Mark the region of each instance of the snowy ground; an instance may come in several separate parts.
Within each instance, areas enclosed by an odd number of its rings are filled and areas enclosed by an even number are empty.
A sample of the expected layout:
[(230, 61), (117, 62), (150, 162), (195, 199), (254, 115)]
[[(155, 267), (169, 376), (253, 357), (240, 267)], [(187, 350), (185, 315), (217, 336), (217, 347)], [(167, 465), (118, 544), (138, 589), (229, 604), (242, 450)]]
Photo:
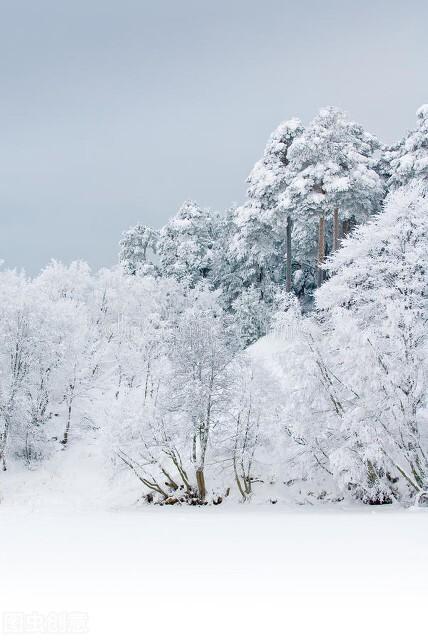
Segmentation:
[[(74, 624), (75, 630), (87, 628), (86, 638), (203, 638), (207, 637), (242, 638), (395, 638), (428, 637), (426, 606), (428, 591), (428, 511), (406, 511), (390, 507), (359, 509), (286, 509), (278, 505), (195, 508), (187, 507), (146, 507), (138, 510), (93, 512), (32, 509), (0, 505), (0, 607), (4, 632), (24, 626), (27, 633), (33, 628), (57, 630), (53, 637), (77, 637), (61, 631), (61, 624)], [(28, 637), (47, 637), (39, 633)]]

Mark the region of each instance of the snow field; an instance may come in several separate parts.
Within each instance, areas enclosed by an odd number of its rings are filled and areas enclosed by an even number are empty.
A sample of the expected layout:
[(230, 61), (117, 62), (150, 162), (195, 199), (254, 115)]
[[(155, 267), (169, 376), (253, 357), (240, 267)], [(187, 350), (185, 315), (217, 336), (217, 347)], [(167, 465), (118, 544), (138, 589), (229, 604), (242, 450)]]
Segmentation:
[[(242, 638), (404, 638), (423, 631), (427, 589), (428, 551), (428, 514), (422, 510), (411, 512), (388, 507), (373, 509), (290, 510), (277, 506), (204, 508), (148, 507), (138, 511), (58, 514), (5, 507), (0, 514), (1, 579), (0, 584), (0, 609), (4, 622), (9, 612), (38, 613), (41, 617), (63, 612), (79, 612), (87, 615), (87, 638), (186, 638), (209, 637)], [(47, 634), (30, 634), (36, 639)], [(65, 638), (75, 634), (56, 634)]]

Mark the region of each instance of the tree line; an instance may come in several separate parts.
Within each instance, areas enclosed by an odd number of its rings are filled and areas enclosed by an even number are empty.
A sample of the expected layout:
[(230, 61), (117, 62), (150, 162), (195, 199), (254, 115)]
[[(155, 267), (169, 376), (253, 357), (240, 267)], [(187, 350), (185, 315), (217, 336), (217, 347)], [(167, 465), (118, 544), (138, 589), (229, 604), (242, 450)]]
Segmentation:
[(24, 466), (31, 470), (60, 459), (75, 446), (97, 448), (114, 482), (125, 476), (134, 478), (146, 501), (162, 504), (218, 504), (226, 499), (289, 499), (302, 504), (350, 499), (372, 504), (426, 500), (428, 472), (427, 375), (428, 106), (418, 109), (417, 127), (396, 144), (386, 148), (336, 109), (325, 109), (305, 128), (297, 119), (284, 123), (272, 134), (263, 156), (249, 176), (248, 199), (242, 206), (220, 214), (187, 201), (159, 232), (139, 224), (123, 234), (118, 265), (94, 272), (82, 261), (66, 266), (53, 260), (36, 278), (2, 268), (0, 276), (0, 465), (8, 473)]

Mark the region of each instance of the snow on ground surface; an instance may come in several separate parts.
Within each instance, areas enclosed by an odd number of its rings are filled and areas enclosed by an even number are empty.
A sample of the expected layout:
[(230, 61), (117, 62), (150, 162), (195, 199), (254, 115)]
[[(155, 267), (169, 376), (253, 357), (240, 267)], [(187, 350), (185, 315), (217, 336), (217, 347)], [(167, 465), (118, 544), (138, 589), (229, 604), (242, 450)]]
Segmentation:
[[(282, 503), (240, 505), (226, 502), (217, 507), (145, 506), (136, 503), (142, 489), (130, 473), (112, 479), (96, 446), (73, 447), (64, 455), (31, 472), (18, 467), (1, 475), (0, 530), (0, 629), (34, 628), (57, 631), (70, 624), (88, 631), (82, 637), (120, 640), (218, 638), (234, 639), (307, 638), (408, 639), (417, 633), (419, 638), (428, 638), (425, 610), (428, 591), (428, 510), (406, 510), (397, 506), (363, 507), (342, 504), (298, 507)], [(28, 638), (78, 637), (76, 633), (28, 634)], [(3, 637), (17, 637), (12, 632)]]
[[(29, 632), (31, 621), (40, 627), (78, 613), (89, 638), (238, 638), (361, 638), (428, 638), (426, 615), (428, 568), (428, 510), (407, 511), (396, 507), (359, 508), (337, 507), (291, 509), (279, 505), (199, 507), (144, 507), (127, 510), (82, 511), (1, 504), (0, 509), (0, 607), (4, 632), (25, 620)], [(51, 636), (32, 634), (27, 637), (78, 637), (58, 630)], [(5, 632), (4, 638), (17, 636)]]

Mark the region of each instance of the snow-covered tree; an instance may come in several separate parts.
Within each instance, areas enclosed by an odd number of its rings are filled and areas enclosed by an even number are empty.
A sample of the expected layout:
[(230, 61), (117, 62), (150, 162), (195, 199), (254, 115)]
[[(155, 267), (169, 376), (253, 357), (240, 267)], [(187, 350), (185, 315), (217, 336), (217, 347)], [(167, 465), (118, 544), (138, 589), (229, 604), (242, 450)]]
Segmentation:
[(172, 348), (169, 356), (171, 371), (169, 396), (174, 410), (182, 413), (184, 433), (191, 449), (191, 460), (194, 467), (199, 496), (200, 500), (205, 500), (206, 494), (205, 468), (210, 438), (227, 406), (229, 382), (228, 367), (234, 355), (234, 343), (228, 335), (220, 308), (214, 309), (212, 305), (201, 308), (190, 308), (183, 314), (177, 331), (173, 338)]
[(428, 373), (426, 308), (427, 286), (428, 202), (421, 186), (398, 190), (388, 197), (384, 211), (359, 228), (326, 263), (333, 276), (316, 292), (316, 314), (303, 316), (296, 304), (278, 315), (274, 334), (268, 337), (270, 353), (267, 370), (278, 376), (278, 418), (286, 435), (284, 475), (306, 483), (313, 495), (330, 492), (338, 497), (347, 495), (374, 504), (397, 499), (406, 502), (426, 489), (428, 469), (427, 377)]
[(32, 280), (8, 270), (0, 274), (0, 293), (2, 297), (1, 330), (3, 336), (1, 362), (2, 373), (0, 397), (3, 407), (0, 411), (2, 421), (1, 438), (1, 458), (5, 467), (7, 454), (11, 457), (22, 457), (29, 464), (33, 461), (48, 454), (53, 442), (59, 440), (64, 432), (66, 419), (64, 410), (65, 400), (69, 387), (63, 376), (71, 357), (71, 352), (86, 333), (87, 302), (92, 283), (86, 266), (75, 262), (68, 270), (54, 261), (39, 277)]
[[(291, 146), (288, 155), (288, 186), (281, 203), (282, 207), (294, 217), (296, 250), (301, 262), (313, 260), (314, 248), (318, 244), (318, 265), (324, 261), (327, 238), (326, 222), (332, 222), (330, 246), (334, 249), (338, 247), (339, 227), (339, 220), (362, 222), (378, 210), (383, 196), (383, 184), (380, 177), (373, 168), (373, 154), (379, 145), (376, 139), (357, 124), (348, 120), (343, 112), (333, 107), (329, 107), (322, 110), (296, 139)], [(318, 284), (322, 282), (322, 269), (319, 269)]]
[[(218, 295), (205, 288), (193, 287), (189, 289), (179, 285), (170, 321), (161, 332), (152, 327), (152, 337), (158, 338), (154, 348), (157, 358), (152, 360), (151, 377), (155, 382), (148, 394), (144, 366), (132, 386), (123, 390), (119, 415), (116, 408), (112, 413), (115, 433), (114, 445), (120, 460), (134, 472), (146, 487), (164, 499), (206, 502), (207, 496), (206, 465), (213, 436), (227, 408), (230, 384), (228, 368), (236, 350), (236, 344), (217, 299)], [(138, 331), (141, 341), (148, 341), (143, 328)]]
[(152, 254), (156, 253), (158, 239), (159, 233), (146, 225), (138, 224), (124, 232), (121, 239), (120, 244), (119, 262), (128, 274), (135, 275), (138, 271), (148, 275), (156, 275), (157, 268), (152, 259)]
[(328, 326), (332, 354), (336, 354), (331, 364), (335, 378), (333, 383), (340, 391), (343, 410), (342, 423), (343, 443), (331, 456), (333, 467), (344, 482), (359, 489), (371, 500), (382, 500), (398, 495), (397, 483), (399, 477), (410, 493), (421, 491), (426, 483), (428, 471), (428, 426), (426, 416), (426, 391), (428, 367), (426, 313), (428, 256), (428, 203), (421, 186), (399, 190), (388, 197), (384, 212), (359, 230), (327, 264), (333, 276), (317, 294), (317, 306)]
[[(67, 266), (53, 260), (37, 277), (0, 269), (0, 467), (10, 472), (18, 465), (34, 467), (57, 455), (59, 464), (85, 449), (104, 456), (119, 485), (119, 478), (136, 478), (146, 500), (162, 503), (218, 504), (229, 494), (247, 502), (256, 492), (267, 497), (277, 492), (301, 502), (350, 498), (373, 504), (398, 500), (407, 504), (428, 490), (427, 324), (428, 212), (426, 181), (426, 107), (418, 111), (418, 128), (386, 154), (374, 154), (378, 143), (336, 109), (323, 110), (305, 131), (297, 120), (285, 123), (275, 132), (250, 177), (247, 204), (219, 215), (188, 201), (159, 234), (140, 225), (126, 232), (121, 244), (121, 265), (93, 273), (86, 263), (75, 262)], [(319, 229), (326, 234), (321, 244), (336, 249), (322, 267), (331, 275), (315, 294), (315, 306), (307, 309), (295, 294), (307, 290)], [(361, 224), (337, 247), (339, 218)], [(295, 251), (292, 294), (290, 290), (290, 240)], [(384, 180), (392, 188), (381, 209)], [(157, 251), (158, 267), (151, 263), (151, 252)]]
[(270, 356), (266, 363), (261, 363), (274, 381), (269, 384), (276, 392), (277, 425), (270, 435), (270, 440), (283, 448), (281, 455), (282, 462), (281, 477), (290, 487), (296, 483), (302, 483), (308, 487), (306, 493), (310, 491), (324, 494), (326, 489), (334, 495), (337, 490), (330, 467), (329, 454), (333, 445), (337, 441), (341, 416), (341, 405), (337, 390), (332, 387), (332, 379), (328, 370), (329, 347), (322, 326), (309, 314), (303, 314), (298, 300), (290, 298), (282, 311), (277, 312), (273, 331), (266, 339), (268, 343), (265, 348)]
[[(247, 202), (236, 211), (236, 229), (232, 245), (232, 251), (236, 257), (244, 287), (253, 286), (257, 287), (261, 299), (269, 295), (271, 284), (285, 283), (285, 274), (287, 274), (289, 289), (291, 285), (291, 246), (289, 245), (287, 254), (287, 231), (290, 243), (291, 231), (291, 218), (285, 214), (279, 205), (279, 199), (287, 185), (288, 151), (294, 139), (302, 133), (303, 128), (299, 120), (293, 119), (281, 124), (270, 137), (261, 160), (257, 162), (248, 179)], [(286, 257), (288, 261), (288, 269), (286, 269)]]
[(214, 255), (218, 238), (218, 214), (208, 209), (203, 209), (193, 201), (186, 201), (181, 207), (176, 215), (170, 219), (166, 225), (161, 229), (158, 245), (158, 252), (162, 276), (172, 277), (180, 281), (193, 285), (209, 277), (213, 268)]
[(422, 184), (424, 189), (428, 190), (428, 105), (424, 104), (417, 111), (417, 127), (411, 131), (398, 143), (384, 150), (383, 157), (384, 164), (386, 163), (387, 167), (384, 171), (388, 174), (388, 188), (393, 189), (406, 185), (415, 180)]
[(10, 442), (26, 419), (26, 411), (27, 407), (25, 390), (32, 362), (35, 345), (34, 340), (34, 314), (36, 310), (34, 305), (27, 299), (28, 283), (24, 275), (11, 272), (0, 272), (0, 323), (2, 339), (0, 349), (0, 369), (1, 373), (0, 386), (0, 464), (4, 471), (7, 467), (7, 460), (10, 448)]
[(63, 447), (67, 446), (72, 431), (80, 433), (83, 427), (95, 428), (92, 412), (92, 405), (94, 398), (103, 386), (101, 379), (104, 372), (105, 360), (104, 354), (105, 338), (101, 330), (101, 323), (104, 313), (102, 295), (98, 296), (97, 279), (91, 272), (87, 264), (79, 262), (66, 266), (53, 261), (34, 281), (34, 286), (39, 295), (46, 296), (50, 305), (54, 324), (57, 359), (51, 382), (57, 405), (58, 440)]
[(219, 214), (217, 220), (218, 227), (217, 232), (217, 240), (215, 246), (215, 250), (212, 255), (212, 271), (210, 272), (209, 281), (212, 288), (219, 291), (222, 307), (228, 312), (231, 308), (231, 304), (242, 291), (242, 279), (239, 267), (239, 263), (234, 254), (230, 249), (231, 242), (236, 232), (236, 207), (229, 207), (223, 214)]

